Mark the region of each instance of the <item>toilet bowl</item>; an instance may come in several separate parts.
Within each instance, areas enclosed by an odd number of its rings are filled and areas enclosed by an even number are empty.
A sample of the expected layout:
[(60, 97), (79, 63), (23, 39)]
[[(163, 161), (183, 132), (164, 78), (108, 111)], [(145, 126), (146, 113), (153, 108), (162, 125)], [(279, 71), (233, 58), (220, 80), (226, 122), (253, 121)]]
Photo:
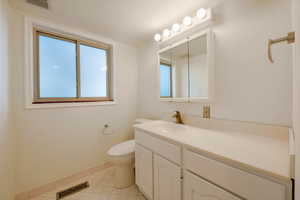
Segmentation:
[[(113, 163), (115, 168), (114, 183), (115, 188), (116, 188), (120, 189), (128, 187), (134, 184), (135, 180), (134, 170), (135, 152), (135, 141), (133, 140), (129, 140), (118, 144), (117, 144), (111, 147), (107, 153), (110, 157), (112, 162)], [(137, 119), (134, 124), (139, 124), (148, 122), (153, 120), (143, 119)]]
[(115, 168), (114, 183), (115, 188), (119, 189), (128, 187), (134, 184), (134, 152), (135, 142), (134, 140), (131, 140), (115, 145), (108, 151), (108, 155), (110, 156)]

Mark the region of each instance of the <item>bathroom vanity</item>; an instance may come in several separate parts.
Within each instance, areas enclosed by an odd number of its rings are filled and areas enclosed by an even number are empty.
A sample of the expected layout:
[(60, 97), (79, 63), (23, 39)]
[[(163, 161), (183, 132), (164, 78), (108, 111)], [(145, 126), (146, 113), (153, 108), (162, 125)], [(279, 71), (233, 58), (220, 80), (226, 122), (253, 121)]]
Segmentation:
[(290, 153), (289, 137), (278, 134), (270, 135), (263, 135), (255, 134), (213, 130), (205, 129), (163, 121), (155, 121), (135, 126), (136, 152), (136, 183), (143, 194), (150, 200), (205, 200), (209, 199), (224, 200), (240, 200), (244, 199), (255, 200), (292, 200), (292, 191)]

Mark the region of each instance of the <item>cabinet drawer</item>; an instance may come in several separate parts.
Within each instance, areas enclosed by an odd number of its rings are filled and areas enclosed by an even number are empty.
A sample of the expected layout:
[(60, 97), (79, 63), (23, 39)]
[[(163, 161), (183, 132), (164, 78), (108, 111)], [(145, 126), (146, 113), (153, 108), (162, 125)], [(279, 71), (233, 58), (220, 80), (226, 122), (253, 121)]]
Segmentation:
[(214, 183), (244, 198), (252, 200), (264, 200), (268, 199), (277, 200), (285, 200), (287, 196), (286, 186), (268, 180), (263, 178), (229, 166), (222, 163), (205, 157), (193, 152), (184, 149), (184, 156), (183, 161), (185, 168)]
[(186, 171), (184, 173), (184, 200), (203, 200), (212, 199), (233, 200), (243, 200), (222, 189), (204, 180)]
[(144, 132), (135, 130), (135, 140), (137, 144), (140, 144), (150, 149), (154, 152), (161, 155), (169, 160), (174, 162), (178, 164), (181, 164), (181, 151), (180, 146), (175, 145), (158, 138), (156, 138)]

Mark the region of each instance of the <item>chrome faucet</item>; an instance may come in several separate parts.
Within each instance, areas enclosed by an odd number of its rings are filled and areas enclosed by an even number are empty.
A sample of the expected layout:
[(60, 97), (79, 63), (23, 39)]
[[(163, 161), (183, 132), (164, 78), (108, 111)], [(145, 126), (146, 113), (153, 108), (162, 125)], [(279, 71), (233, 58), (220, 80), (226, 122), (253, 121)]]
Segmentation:
[(173, 116), (171, 117), (176, 118), (176, 123), (180, 124), (184, 124), (182, 120), (181, 113), (179, 111), (175, 111)]

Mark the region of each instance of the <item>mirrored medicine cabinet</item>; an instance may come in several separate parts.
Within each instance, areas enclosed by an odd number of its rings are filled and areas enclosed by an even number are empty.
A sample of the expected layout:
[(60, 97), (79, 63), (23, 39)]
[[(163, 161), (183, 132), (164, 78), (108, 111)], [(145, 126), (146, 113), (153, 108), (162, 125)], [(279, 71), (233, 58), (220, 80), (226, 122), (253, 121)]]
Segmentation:
[(191, 36), (181, 41), (172, 44), (158, 51), (158, 61), (160, 89), (159, 94), (160, 100), (164, 101), (185, 102), (191, 102), (212, 103), (214, 96), (214, 49), (213, 47), (214, 39), (212, 31), (209, 29)]

